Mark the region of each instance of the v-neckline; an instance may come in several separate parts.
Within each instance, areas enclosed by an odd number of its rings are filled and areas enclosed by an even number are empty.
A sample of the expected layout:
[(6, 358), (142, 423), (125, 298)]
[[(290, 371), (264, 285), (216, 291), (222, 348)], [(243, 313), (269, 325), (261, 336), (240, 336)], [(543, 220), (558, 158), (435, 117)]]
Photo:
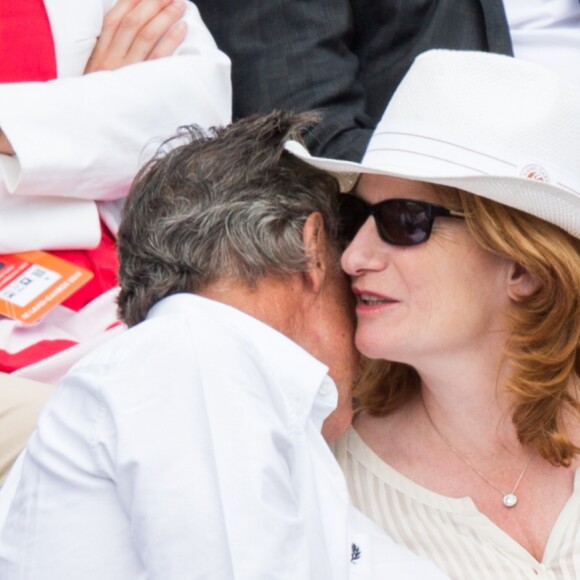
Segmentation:
[[(572, 507), (574, 503), (580, 503), (580, 468), (575, 469), (572, 494), (568, 498), (554, 522), (545, 545), (542, 560), (537, 560), (530, 552), (487, 516), (480, 511), (471, 497), (467, 496), (458, 498), (451, 497), (431, 490), (419, 484), (403, 474), (384, 461), (364, 440), (352, 426), (346, 435), (346, 442), (347, 450), (355, 450), (354, 457), (381, 480), (408, 496), (412, 497), (419, 502), (441, 510), (479, 520), (481, 524), (480, 528), (496, 542), (500, 541), (506, 550), (512, 552), (517, 552), (534, 566), (541, 566), (551, 559), (558, 547), (566, 530), (566, 525), (574, 511)], [(363, 453), (355, 453), (357, 449)]]

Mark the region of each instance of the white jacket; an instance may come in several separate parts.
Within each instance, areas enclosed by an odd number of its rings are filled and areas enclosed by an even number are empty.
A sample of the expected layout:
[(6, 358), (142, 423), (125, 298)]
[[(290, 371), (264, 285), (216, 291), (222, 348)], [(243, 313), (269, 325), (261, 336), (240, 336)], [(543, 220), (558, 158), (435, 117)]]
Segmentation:
[[(87, 248), (97, 246), (100, 236), (99, 213), (114, 233), (117, 228), (120, 205), (138, 168), (165, 138), (173, 134), (179, 125), (197, 123), (204, 127), (228, 124), (231, 114), (230, 61), (218, 49), (193, 4), (187, 1), (188, 36), (172, 57), (140, 63), (111, 71), (82, 75), (102, 27), (104, 17), (116, 0), (45, 0), (55, 45), (58, 78), (52, 81), (0, 84), (0, 125), (16, 153), (15, 157), (0, 154), (0, 254), (38, 249)], [(6, 355), (18, 359), (22, 352), (41, 354), (27, 355), (27, 360), (40, 360), (37, 364), (22, 363), (16, 374), (55, 384), (73, 362), (111, 334), (110, 327), (116, 323), (116, 288), (96, 298), (78, 313), (60, 305), (32, 326), (0, 316), (0, 358)], [(77, 345), (45, 359), (43, 345), (64, 341)]]
[[(228, 58), (219, 51), (194, 5), (190, 1), (185, 19), (189, 27), (188, 35), (174, 56), (129, 66), (116, 70), (82, 75), (101, 29), (104, 16), (116, 0), (45, 0), (55, 45), (58, 77), (55, 81), (0, 84), (0, 126), (15, 149), (16, 157), (0, 155), (0, 254), (35, 249), (87, 248), (98, 245), (100, 234), (97, 208), (94, 200), (116, 200), (126, 195), (132, 179), (141, 164), (160, 142), (183, 124), (196, 123), (206, 127), (230, 122), (231, 107), (230, 64)], [(100, 211), (110, 228), (116, 230), (115, 207), (107, 203)]]

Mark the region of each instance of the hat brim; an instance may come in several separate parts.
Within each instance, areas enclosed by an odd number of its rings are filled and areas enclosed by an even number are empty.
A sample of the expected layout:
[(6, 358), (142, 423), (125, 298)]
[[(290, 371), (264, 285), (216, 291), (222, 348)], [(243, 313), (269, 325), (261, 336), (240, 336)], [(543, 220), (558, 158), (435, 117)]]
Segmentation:
[[(334, 159), (314, 157), (299, 142), (289, 141), (285, 145), (286, 150), (312, 166), (331, 173), (339, 180), (342, 192), (351, 189), (361, 174), (382, 175), (431, 183), (453, 187), (484, 197), (538, 217), (560, 227), (575, 237), (580, 238), (580, 227), (577, 216), (579, 209), (579, 198), (577, 193), (562, 186), (523, 177), (485, 175), (467, 166), (451, 162), (441, 163), (441, 159), (437, 159), (437, 171), (433, 171), (433, 166), (417, 152), (408, 152), (407, 164), (390, 163), (383, 157), (380, 167), (370, 164)], [(399, 152), (397, 159), (404, 159), (405, 155)]]

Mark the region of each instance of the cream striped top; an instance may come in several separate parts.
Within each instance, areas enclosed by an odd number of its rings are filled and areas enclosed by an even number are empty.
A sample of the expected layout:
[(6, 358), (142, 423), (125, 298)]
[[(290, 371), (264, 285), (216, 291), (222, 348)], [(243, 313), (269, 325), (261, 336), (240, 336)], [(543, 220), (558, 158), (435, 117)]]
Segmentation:
[(368, 447), (352, 427), (345, 437), (335, 443), (334, 451), (345, 473), (353, 504), (382, 527), (397, 541), (405, 545), (418, 554), (431, 559), (454, 580), (500, 580), (539, 579), (566, 580), (580, 578), (580, 470), (576, 471), (573, 494), (565, 505), (551, 532), (542, 562), (538, 562), (532, 555), (478, 510), (470, 498), (450, 498), (431, 491), (415, 483), (389, 466)]

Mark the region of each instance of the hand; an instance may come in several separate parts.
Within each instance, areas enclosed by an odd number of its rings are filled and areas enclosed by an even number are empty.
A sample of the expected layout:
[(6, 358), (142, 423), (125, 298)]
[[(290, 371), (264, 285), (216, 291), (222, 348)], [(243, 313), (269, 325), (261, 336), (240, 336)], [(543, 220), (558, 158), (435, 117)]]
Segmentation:
[(117, 69), (126, 65), (171, 55), (183, 40), (187, 31), (187, 25), (181, 18), (186, 10), (185, 0), (119, 0), (105, 17), (102, 30), (85, 70), (85, 74), (96, 71)]
[(0, 154), (14, 155), (14, 152), (12, 148), (11, 144), (7, 138), (2, 130), (0, 128)]

